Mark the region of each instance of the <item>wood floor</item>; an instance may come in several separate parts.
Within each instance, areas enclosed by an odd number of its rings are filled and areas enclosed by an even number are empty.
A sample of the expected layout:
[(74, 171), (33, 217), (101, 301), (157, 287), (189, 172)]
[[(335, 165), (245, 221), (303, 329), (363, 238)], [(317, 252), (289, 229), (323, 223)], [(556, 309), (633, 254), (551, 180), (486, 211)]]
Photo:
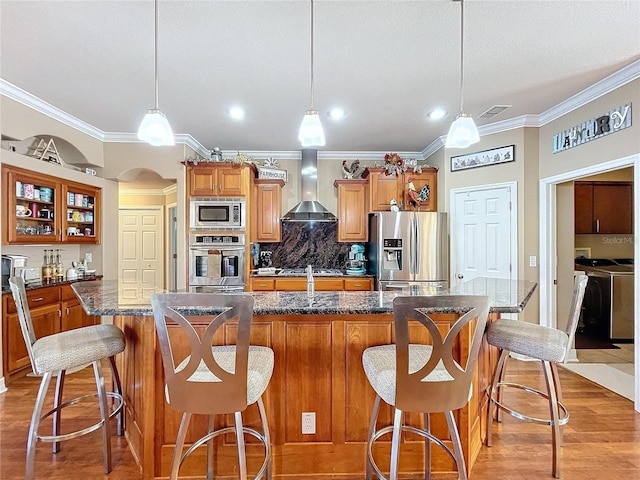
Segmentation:
[[(634, 411), (632, 402), (562, 368), (560, 374), (566, 404), (572, 416), (564, 431), (564, 445), (562, 455), (562, 478), (566, 480), (638, 480), (640, 476), (640, 415)], [(551, 459), (550, 432), (548, 427), (522, 422), (505, 414), (504, 422), (494, 428), (494, 445), (490, 448), (484, 447), (470, 475), (470, 480), (526, 480), (551, 479)], [(142, 478), (124, 439), (113, 437), (113, 470), (108, 476), (102, 473), (102, 453), (99, 432), (64, 443), (60, 453), (52, 455), (49, 444), (39, 443), (36, 456), (36, 477), (51, 480), (83, 479), (138, 480)], [(39, 379), (25, 378), (13, 383), (6, 393), (0, 395), (0, 480), (23, 479), (27, 432)], [(511, 361), (508, 376), (511, 380), (531, 383), (542, 388), (542, 377), (536, 363)], [(66, 393), (86, 392), (94, 388), (91, 368), (67, 378)], [(544, 404), (515, 394), (507, 398), (513, 406), (527, 406), (529, 413), (545, 414)], [(92, 405), (72, 407), (71, 427), (77, 427), (80, 420), (87, 422), (86, 415), (93, 411)], [(452, 479), (456, 476), (435, 474), (432, 479)]]

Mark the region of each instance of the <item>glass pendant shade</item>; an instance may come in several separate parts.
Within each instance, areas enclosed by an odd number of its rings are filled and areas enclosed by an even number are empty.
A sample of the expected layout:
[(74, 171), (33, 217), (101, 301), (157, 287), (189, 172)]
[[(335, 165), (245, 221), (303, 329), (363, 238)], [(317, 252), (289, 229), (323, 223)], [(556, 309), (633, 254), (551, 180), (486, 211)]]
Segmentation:
[(148, 143), (153, 146), (171, 146), (175, 145), (173, 133), (168, 121), (164, 114), (160, 111), (156, 109), (149, 109), (142, 121), (138, 130), (137, 137), (138, 139)]
[(301, 124), (299, 131), (298, 139), (301, 143), (302, 147), (321, 146), (325, 146), (325, 138), (323, 128), (319, 116), (318, 111), (312, 109), (306, 111), (305, 115)]
[(479, 132), (472, 117), (461, 113), (456, 120), (452, 124), (450, 128), (446, 139), (445, 148), (465, 148), (480, 141)]

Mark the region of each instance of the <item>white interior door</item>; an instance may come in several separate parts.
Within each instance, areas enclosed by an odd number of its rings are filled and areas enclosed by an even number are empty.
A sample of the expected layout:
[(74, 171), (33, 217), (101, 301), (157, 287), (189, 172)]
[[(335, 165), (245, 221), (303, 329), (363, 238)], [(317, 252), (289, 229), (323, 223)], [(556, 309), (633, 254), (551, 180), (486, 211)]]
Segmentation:
[(517, 278), (515, 258), (517, 252), (515, 211), (516, 213), (516, 183), (502, 184), (451, 190), (451, 247), (451, 285), (454, 286), (460, 282), (470, 280), (476, 277), (483, 277), (513, 279)]
[(120, 209), (119, 214), (119, 277), (118, 282), (119, 298), (121, 302), (135, 303), (140, 300), (147, 299), (154, 293), (163, 289), (164, 270), (163, 239), (163, 215), (162, 206), (138, 209)]

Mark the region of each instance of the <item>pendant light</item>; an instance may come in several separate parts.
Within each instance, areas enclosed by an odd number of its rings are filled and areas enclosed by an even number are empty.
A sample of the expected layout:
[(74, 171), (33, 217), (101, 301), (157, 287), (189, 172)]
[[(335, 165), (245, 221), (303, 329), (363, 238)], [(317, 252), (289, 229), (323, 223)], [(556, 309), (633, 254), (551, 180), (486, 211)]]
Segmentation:
[(461, 5), (461, 24), (460, 68), (460, 113), (456, 119), (452, 124), (449, 130), (445, 144), (445, 148), (465, 148), (480, 141), (480, 138), (478, 130), (473, 119), (470, 115), (464, 113), (463, 107), (464, 73), (464, 0), (459, 0)]
[(158, 109), (158, 12), (158, 0), (155, 0), (155, 27), (154, 60), (155, 90), (155, 107), (148, 110), (139, 127), (137, 135), (138, 139), (148, 143), (153, 146), (171, 146), (175, 145), (173, 133), (168, 121), (164, 114)]
[(298, 138), (301, 143), (302, 147), (325, 146), (325, 138), (323, 128), (319, 116), (318, 111), (314, 109), (313, 105), (314, 95), (314, 44), (313, 40), (314, 36), (313, 4), (313, 0), (311, 0), (311, 83), (311, 107), (306, 112), (301, 124), (299, 131)]

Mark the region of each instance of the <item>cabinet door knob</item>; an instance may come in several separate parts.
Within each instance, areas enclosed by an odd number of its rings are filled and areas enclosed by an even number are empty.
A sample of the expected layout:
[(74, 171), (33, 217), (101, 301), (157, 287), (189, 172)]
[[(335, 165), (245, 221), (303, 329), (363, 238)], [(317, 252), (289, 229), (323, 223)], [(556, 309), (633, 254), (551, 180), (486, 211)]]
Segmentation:
[(462, 274), (457, 274), (457, 278), (459, 279), (463, 279), (464, 277), (464, 275)]

